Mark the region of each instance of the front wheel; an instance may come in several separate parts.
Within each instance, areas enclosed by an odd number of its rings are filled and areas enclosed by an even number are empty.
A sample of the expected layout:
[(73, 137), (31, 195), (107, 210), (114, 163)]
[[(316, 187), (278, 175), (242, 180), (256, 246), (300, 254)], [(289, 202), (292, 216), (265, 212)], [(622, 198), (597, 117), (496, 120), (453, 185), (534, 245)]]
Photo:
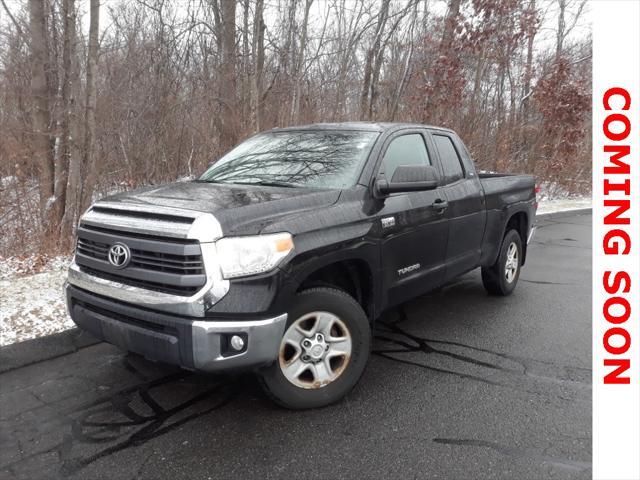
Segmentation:
[(331, 288), (315, 288), (300, 292), (288, 313), (287, 326), (280, 345), (278, 359), (259, 374), (264, 391), (277, 403), (290, 409), (302, 409), (322, 407), (338, 401), (354, 387), (364, 370), (370, 352), (371, 334), (368, 319), (361, 306), (350, 296), (343, 291)]
[(518, 232), (512, 229), (505, 234), (500, 252), (496, 261), (491, 267), (482, 267), (482, 279), (485, 289), (491, 294), (505, 296), (510, 295), (515, 288), (519, 277), (522, 260), (522, 241)]

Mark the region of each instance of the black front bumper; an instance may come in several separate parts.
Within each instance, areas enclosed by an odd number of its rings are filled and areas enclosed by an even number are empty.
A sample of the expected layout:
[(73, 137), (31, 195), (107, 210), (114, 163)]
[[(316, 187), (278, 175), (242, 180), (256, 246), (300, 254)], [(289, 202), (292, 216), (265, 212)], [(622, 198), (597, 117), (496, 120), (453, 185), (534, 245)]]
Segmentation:
[[(143, 308), (89, 292), (70, 284), (65, 285), (67, 307), (72, 319), (80, 327), (102, 340), (150, 359), (180, 366), (184, 368), (208, 371), (217, 371), (253, 367), (273, 361), (276, 357), (286, 322), (286, 314), (271, 318), (234, 321), (206, 318), (183, 317)], [(239, 335), (247, 340), (243, 350), (237, 352), (230, 349), (228, 341), (231, 335)]]
[(68, 284), (66, 288), (66, 297), (68, 310), (74, 322), (81, 328), (88, 331), (98, 338), (107, 342), (144, 356), (150, 359), (183, 366), (190, 369), (194, 369), (191, 320), (138, 308), (87, 292)]

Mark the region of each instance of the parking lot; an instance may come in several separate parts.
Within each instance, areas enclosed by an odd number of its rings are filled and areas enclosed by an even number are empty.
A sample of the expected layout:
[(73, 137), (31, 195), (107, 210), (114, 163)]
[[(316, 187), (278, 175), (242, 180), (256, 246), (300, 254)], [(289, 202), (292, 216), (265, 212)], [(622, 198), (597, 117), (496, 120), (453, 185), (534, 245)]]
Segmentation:
[(124, 354), (108, 344), (97, 344), (57, 358), (0, 374), (0, 478), (208, 479), (229, 478), (520, 478), (591, 478), (591, 214), (583, 214), (540, 220), (518, 287), (510, 298), (491, 297), (484, 292), (478, 271), (386, 314), (375, 331), (374, 354), (360, 383), (344, 401), (324, 409), (301, 412), (284, 411), (268, 401), (251, 375), (238, 378), (218, 378), (173, 369)]

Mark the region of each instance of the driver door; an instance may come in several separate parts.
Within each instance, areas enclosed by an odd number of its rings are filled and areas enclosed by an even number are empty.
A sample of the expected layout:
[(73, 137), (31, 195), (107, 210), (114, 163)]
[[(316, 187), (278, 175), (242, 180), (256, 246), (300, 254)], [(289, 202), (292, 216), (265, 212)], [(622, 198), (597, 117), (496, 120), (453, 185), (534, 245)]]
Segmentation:
[[(392, 193), (385, 197), (383, 207), (379, 213), (379, 226), (381, 234), (380, 249), (384, 289), (387, 296), (387, 306), (393, 306), (433, 289), (443, 282), (446, 269), (446, 252), (448, 237), (448, 224), (443, 209), (437, 205), (445, 199), (441, 186), (432, 190), (413, 192)], [(431, 155), (427, 146), (425, 133), (420, 130), (405, 130), (388, 139), (384, 149), (378, 175), (390, 181), (396, 168), (401, 165), (434, 165), (432, 160), (436, 155)]]

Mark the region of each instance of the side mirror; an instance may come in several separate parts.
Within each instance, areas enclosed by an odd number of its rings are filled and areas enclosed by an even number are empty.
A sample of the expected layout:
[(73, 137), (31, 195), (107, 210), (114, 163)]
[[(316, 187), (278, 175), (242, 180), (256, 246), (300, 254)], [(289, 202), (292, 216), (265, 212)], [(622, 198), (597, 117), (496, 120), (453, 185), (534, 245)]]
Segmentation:
[(381, 194), (385, 194), (401, 192), (407, 192), (431, 190), (437, 188), (439, 184), (439, 174), (435, 167), (423, 165), (406, 165), (397, 167), (390, 182), (385, 179), (379, 179), (376, 183), (376, 189)]

